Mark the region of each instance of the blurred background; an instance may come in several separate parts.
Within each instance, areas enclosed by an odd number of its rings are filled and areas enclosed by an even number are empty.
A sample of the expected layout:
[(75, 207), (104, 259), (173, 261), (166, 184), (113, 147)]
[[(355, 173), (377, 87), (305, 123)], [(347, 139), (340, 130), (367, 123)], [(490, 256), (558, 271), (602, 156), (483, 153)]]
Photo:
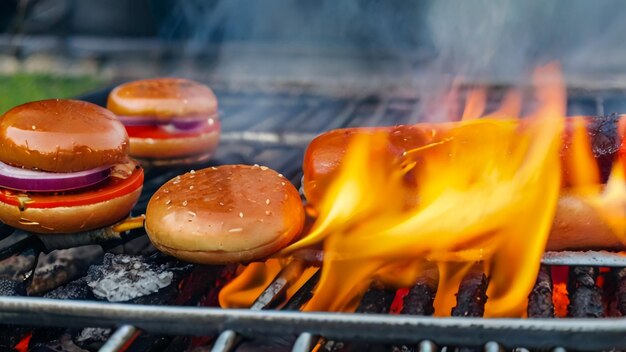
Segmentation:
[(337, 92), (360, 90), (429, 91), (448, 83), (453, 76), (466, 81), (508, 85), (524, 82), (533, 67), (556, 59), (563, 65), (569, 85), (623, 89), (626, 81), (626, 2), (615, 0), (596, 1), (566, 0), (490, 1), (433, 0), (411, 1), (355, 0), (338, 1), (330, 0), (179, 0), (2, 0), (0, 8), (0, 112), (23, 101), (49, 97), (66, 97), (101, 88), (125, 80), (158, 76), (185, 76), (216, 84), (220, 82), (243, 86), (251, 85), (267, 87), (286, 85), (303, 89), (333, 89)]

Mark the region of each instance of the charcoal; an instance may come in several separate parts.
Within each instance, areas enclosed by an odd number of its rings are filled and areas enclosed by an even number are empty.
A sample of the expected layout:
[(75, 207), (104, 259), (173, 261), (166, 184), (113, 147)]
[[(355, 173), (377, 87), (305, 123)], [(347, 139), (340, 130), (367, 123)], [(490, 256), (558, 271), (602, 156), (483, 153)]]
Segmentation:
[(488, 281), (484, 274), (469, 273), (461, 282), (457, 296), (457, 305), (452, 310), (452, 316), (463, 317), (482, 317), (484, 313), (484, 307), (487, 300), (486, 289), (487, 291)]
[(615, 273), (617, 284), (617, 302), (619, 311), (622, 316), (626, 316), (626, 268), (620, 268), (615, 271)]
[[(87, 278), (87, 284), (97, 299), (112, 302), (127, 302), (144, 304), (162, 303), (166, 296), (171, 296), (163, 293), (176, 293), (176, 286), (168, 290), (163, 290), (169, 287), (180, 278), (178, 274), (185, 270), (190, 269), (191, 265), (177, 266), (171, 263), (159, 264), (146, 261), (143, 256), (115, 255), (108, 253), (104, 257), (103, 264), (89, 267)], [(159, 298), (156, 296), (164, 296)]]
[(568, 282), (568, 289), (570, 302), (568, 306), (568, 316), (572, 317), (587, 318), (599, 318), (605, 315), (601, 288), (596, 285), (595, 280), (598, 275), (598, 269), (593, 267), (575, 267), (570, 270), (570, 276)]
[(587, 129), (591, 140), (592, 151), (598, 163), (601, 176), (602, 182), (606, 182), (610, 174), (615, 156), (620, 146), (620, 139), (617, 128), (620, 115), (616, 114), (606, 116), (600, 116), (589, 120), (590, 124)]
[(39, 263), (35, 271), (35, 275), (30, 286), (28, 288), (29, 295), (37, 295), (45, 293), (70, 281), (85, 275), (90, 265), (101, 262), (103, 254), (100, 246), (92, 245), (62, 250), (56, 250), (47, 255), (42, 255), (39, 260)]
[(528, 302), (527, 313), (529, 318), (547, 318), (554, 317), (554, 306), (552, 298), (553, 293), (551, 276), (549, 268), (542, 266), (538, 274), (535, 285), (528, 298)]
[(94, 298), (87, 284), (86, 278), (80, 278), (60, 287), (49, 292), (44, 295), (45, 298), (59, 299), (66, 300), (79, 300), (94, 299)]
[(384, 314), (388, 313), (395, 296), (395, 290), (386, 289), (381, 285), (377, 283), (373, 283), (364, 295), (356, 311), (357, 313), (370, 314)]
[(411, 288), (403, 300), (403, 307), (401, 313), (402, 314), (425, 316), (431, 316), (434, 312), (434, 306), (433, 306), (435, 294), (435, 290), (429, 285), (423, 282), (418, 282)]
[(1, 261), (0, 262), (0, 279), (5, 279), (19, 281), (24, 280), (30, 273), (36, 262), (36, 257), (33, 255), (14, 255)]
[(24, 284), (18, 281), (5, 279), (0, 279), (0, 296), (22, 296), (26, 294), (26, 290)]

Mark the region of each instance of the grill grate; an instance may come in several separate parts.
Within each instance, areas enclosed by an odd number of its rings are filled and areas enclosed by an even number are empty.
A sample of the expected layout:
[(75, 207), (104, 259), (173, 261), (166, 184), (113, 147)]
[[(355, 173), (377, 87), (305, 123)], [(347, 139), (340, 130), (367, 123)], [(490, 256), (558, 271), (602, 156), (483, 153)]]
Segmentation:
[[(319, 275), (315, 275), (280, 311), (255, 310), (224, 310), (208, 308), (150, 306), (18, 297), (0, 297), (0, 321), (35, 326), (119, 327), (100, 350), (115, 352), (134, 339), (139, 332), (204, 336), (221, 334), (213, 347), (213, 351), (229, 351), (244, 336), (291, 336), (289, 348), (295, 351), (309, 351), (323, 335), (325, 340), (354, 341), (365, 343), (404, 344), (420, 351), (434, 351), (440, 346), (481, 346), (488, 351), (519, 347), (543, 349), (599, 349), (626, 347), (626, 320), (616, 318), (592, 319), (531, 319), (431, 318), (433, 317), (291, 312), (307, 301)], [(418, 97), (401, 96), (345, 94), (341, 96), (306, 93), (299, 91), (264, 91), (255, 87), (237, 88), (225, 85), (214, 87), (220, 101), (223, 133), (217, 154), (211, 162), (197, 167), (231, 163), (262, 164), (282, 172), (298, 187), (302, 175), (301, 166), (304, 149), (312, 138), (326, 130), (343, 127), (411, 123), (418, 121), (421, 106)], [(626, 95), (621, 92), (593, 92), (577, 91), (570, 94), (568, 109), (569, 115), (599, 115), (626, 111)], [(543, 261), (544, 265), (574, 265), (626, 267), (626, 256), (607, 252), (562, 252), (545, 254)], [(0, 255), (31, 251), (47, 251), (52, 249), (35, 237), (0, 226)], [(137, 214), (143, 213), (150, 197), (158, 187), (178, 174), (188, 171), (185, 167), (147, 170), (144, 191), (135, 210)], [(101, 105), (105, 105), (108, 89), (81, 98)], [(105, 251), (144, 234), (135, 232), (112, 243), (102, 244)]]

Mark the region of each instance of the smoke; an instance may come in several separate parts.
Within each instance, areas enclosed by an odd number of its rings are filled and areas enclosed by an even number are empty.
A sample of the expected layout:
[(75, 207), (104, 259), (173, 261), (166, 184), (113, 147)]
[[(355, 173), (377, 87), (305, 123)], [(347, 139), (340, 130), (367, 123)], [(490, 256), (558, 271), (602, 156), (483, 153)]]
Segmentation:
[(438, 50), (432, 67), (442, 71), (490, 80), (516, 80), (527, 76), (530, 70), (549, 61), (559, 61), (566, 73), (571, 75), (588, 74), (603, 75), (613, 70), (626, 68), (625, 54), (626, 44), (623, 33), (626, 29), (626, 3), (622, 1), (606, 1), (562, 0), (492, 1), (486, 0), (468, 1), (440, 0), (432, 3), (427, 19), (433, 45)]
[[(331, 0), (306, 0), (300, 1), (278, 0), (254, 1), (244, 0), (174, 1), (160, 33), (163, 38), (186, 39), (185, 57), (201, 57), (210, 48), (215, 48), (213, 71), (228, 73), (305, 76), (311, 78), (347, 79), (369, 75), (378, 81), (383, 74), (393, 74), (401, 84), (424, 73), (442, 75), (462, 76), (478, 80), (515, 82), (527, 77), (532, 68), (550, 61), (560, 61), (567, 75), (606, 75), (622, 71), (626, 66), (626, 17), (626, 2), (619, 0), (592, 1), (582, 0), (476, 0), (470, 1), (454, 0), (400, 1), (366, 0), (337, 1)], [(225, 49), (245, 45), (265, 48), (266, 50), (241, 51)], [(289, 60), (284, 54), (292, 54)]]

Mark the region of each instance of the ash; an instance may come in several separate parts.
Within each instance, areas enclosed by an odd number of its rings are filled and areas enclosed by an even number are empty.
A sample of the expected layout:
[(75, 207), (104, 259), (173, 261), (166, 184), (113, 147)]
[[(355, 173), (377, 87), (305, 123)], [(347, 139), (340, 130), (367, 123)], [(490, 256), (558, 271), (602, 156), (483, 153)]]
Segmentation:
[(26, 291), (24, 286), (20, 282), (12, 280), (0, 279), (0, 296), (12, 296), (25, 295)]
[(73, 340), (75, 344), (82, 348), (89, 348), (90, 345), (95, 344), (100, 345), (106, 341), (107, 341), (111, 333), (111, 329), (103, 328), (84, 328)]
[(87, 278), (87, 283), (96, 298), (113, 302), (119, 302), (128, 301), (138, 297), (146, 296), (155, 293), (161, 289), (169, 286), (173, 282), (175, 268), (171, 268), (169, 265), (165, 264), (160, 265), (146, 262), (144, 257), (139, 256), (117, 255), (109, 254), (105, 254), (103, 264), (89, 267)]

